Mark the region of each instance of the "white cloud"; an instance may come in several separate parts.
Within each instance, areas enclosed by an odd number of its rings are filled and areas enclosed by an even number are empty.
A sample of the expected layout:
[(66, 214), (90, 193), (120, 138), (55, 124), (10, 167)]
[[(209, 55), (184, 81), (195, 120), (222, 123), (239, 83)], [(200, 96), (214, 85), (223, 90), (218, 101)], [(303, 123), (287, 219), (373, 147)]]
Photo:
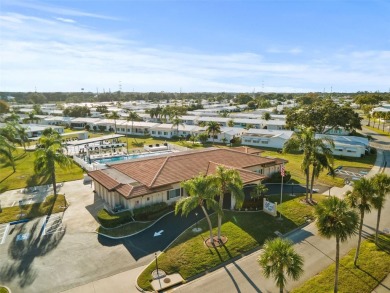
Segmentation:
[(55, 19), (62, 22), (69, 23), (75, 23), (76, 21), (72, 19), (59, 17), (56, 17)]
[[(327, 54), (325, 58), (307, 59), (296, 61), (292, 55), (289, 62), (269, 62), (265, 51), (263, 55), (250, 52), (233, 52), (229, 54), (214, 54), (199, 52), (192, 50), (180, 51), (166, 47), (147, 47), (136, 41), (128, 40), (113, 32), (108, 35), (83, 26), (79, 23), (67, 18), (48, 19), (8, 13), (0, 15), (0, 23), (2, 29), (0, 52), (2, 56), (0, 70), (0, 89), (4, 91), (32, 91), (36, 86), (39, 91), (74, 91), (83, 88), (94, 92), (96, 88), (114, 91), (118, 90), (118, 84), (120, 79), (124, 91), (168, 91), (204, 91), (239, 91), (250, 92), (254, 89), (263, 90), (262, 81), (264, 79), (264, 90), (285, 92), (320, 91), (325, 87), (348, 91), (367, 90), (387, 90), (390, 77), (390, 51), (358, 51)], [(298, 54), (303, 51), (298, 48), (287, 49), (283, 54)]]

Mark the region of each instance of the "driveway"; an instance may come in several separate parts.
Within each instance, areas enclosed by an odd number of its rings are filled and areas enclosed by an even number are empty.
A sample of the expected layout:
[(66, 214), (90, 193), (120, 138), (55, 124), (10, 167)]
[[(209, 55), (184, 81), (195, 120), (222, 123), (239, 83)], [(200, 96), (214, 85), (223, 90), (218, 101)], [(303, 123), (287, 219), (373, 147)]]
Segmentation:
[(33, 220), (29, 222), (11, 226), (8, 235), (0, 246), (0, 283), (6, 285), (14, 292), (59, 292), (146, 265), (154, 259), (154, 252), (163, 250), (179, 235), (198, 220), (204, 217), (198, 210), (198, 216), (193, 212), (188, 217), (174, 216), (173, 212), (150, 228), (134, 236), (119, 240), (113, 240), (99, 236), (95, 232), (98, 224), (94, 216), (103, 206), (101, 199), (93, 194), (91, 185), (85, 185), (80, 181), (66, 182), (60, 191), (65, 194), (70, 206), (64, 213), (55, 214), (45, 221), (45, 217)]

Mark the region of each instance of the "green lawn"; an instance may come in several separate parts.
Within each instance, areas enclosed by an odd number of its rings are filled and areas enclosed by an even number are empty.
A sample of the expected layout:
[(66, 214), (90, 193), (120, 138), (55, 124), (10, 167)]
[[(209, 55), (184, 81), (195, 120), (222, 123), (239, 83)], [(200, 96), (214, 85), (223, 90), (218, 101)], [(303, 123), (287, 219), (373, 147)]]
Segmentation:
[(379, 130), (377, 125), (376, 123), (375, 127), (369, 126), (363, 126), (366, 128), (370, 130), (379, 134), (385, 135), (386, 136), (390, 136), (390, 134), (386, 129), (387, 126), (385, 126), (385, 131), (382, 130), (382, 125), (380, 125)]
[[(34, 174), (34, 163), (35, 157), (34, 152), (29, 151), (25, 153), (22, 149), (18, 149), (14, 151), (16, 167), (16, 171), (14, 174), (12, 168), (9, 164), (5, 164), (0, 160), (1, 171), (0, 176), (0, 193), (9, 190), (23, 188), (27, 186), (33, 186), (40, 185), (49, 183), (45, 179)], [(78, 180), (83, 178), (83, 170), (77, 165), (72, 163), (70, 169), (65, 169), (57, 168), (56, 171), (57, 178), (57, 182)]]
[[(30, 219), (43, 216), (48, 214), (51, 209), (52, 209), (51, 213), (63, 212), (66, 201), (64, 195), (59, 194), (53, 206), (54, 196), (52, 195), (47, 197), (45, 202), (27, 205), (23, 205), (23, 214), (25, 214), (24, 218)], [(11, 207), (7, 207), (0, 209), (0, 223), (7, 223), (21, 219), (20, 218), (20, 209), (18, 205)]]
[[(345, 256), (340, 260), (339, 283), (339, 292), (350, 293), (348, 292), (361, 293), (370, 293), (390, 272), (390, 236), (386, 236), (382, 235), (380, 238), (380, 245), (379, 249), (371, 239), (362, 242), (360, 254), (358, 262), (359, 267), (355, 267), (353, 263), (355, 253), (355, 249), (353, 249)], [(333, 292), (335, 265), (333, 264), (319, 274), (308, 281), (302, 286), (292, 291), (295, 293), (318, 292)]]
[(7, 289), (4, 287), (0, 286), (0, 293), (9, 293), (8, 289)]
[[(285, 159), (289, 161), (286, 165), (286, 170), (291, 172), (292, 178), (294, 180), (298, 183), (305, 184), (305, 177), (300, 167), (302, 160), (302, 154), (281, 154), (276, 151), (272, 150), (267, 150), (263, 152), (262, 151), (261, 156), (267, 156)], [(335, 157), (334, 162), (334, 166), (335, 168), (339, 166), (349, 167), (372, 168), (374, 164), (376, 159), (376, 155), (367, 155), (361, 158), (357, 158)], [(336, 186), (341, 187), (344, 185), (344, 181), (340, 178), (328, 176), (326, 171), (324, 171), (315, 182), (319, 184), (324, 184), (330, 186)]]
[[(178, 238), (167, 251), (161, 254), (158, 259), (159, 267), (169, 274), (179, 272), (185, 280), (191, 277), (213, 268), (221, 263), (259, 246), (263, 244), (266, 239), (276, 237), (275, 231), (279, 231), (283, 234), (297, 227), (304, 222), (298, 214), (302, 214), (301, 210), (293, 210), (288, 213), (286, 218), (283, 214), (283, 221), (280, 221), (276, 218), (262, 212), (244, 212), (224, 211), (224, 223), (222, 226), (222, 233), (228, 237), (228, 241), (223, 247), (217, 248), (207, 248), (203, 243), (209, 236), (206, 220), (204, 219), (198, 223), (204, 232), (200, 234), (196, 234), (190, 229)], [(138, 284), (141, 288), (150, 290), (151, 273), (155, 268), (154, 262), (141, 274), (138, 280)], [(283, 205), (296, 206), (301, 205), (306, 211), (306, 208), (313, 210), (313, 207), (302, 204), (294, 198), (285, 202), (280, 206), (283, 210)], [(212, 216), (213, 227), (216, 227), (216, 215)], [(218, 231), (214, 229), (214, 235)]]
[(135, 233), (140, 231), (148, 227), (154, 223), (152, 222), (131, 222), (119, 227), (108, 229), (101, 226), (97, 229), (97, 232), (110, 236), (115, 237), (128, 236)]

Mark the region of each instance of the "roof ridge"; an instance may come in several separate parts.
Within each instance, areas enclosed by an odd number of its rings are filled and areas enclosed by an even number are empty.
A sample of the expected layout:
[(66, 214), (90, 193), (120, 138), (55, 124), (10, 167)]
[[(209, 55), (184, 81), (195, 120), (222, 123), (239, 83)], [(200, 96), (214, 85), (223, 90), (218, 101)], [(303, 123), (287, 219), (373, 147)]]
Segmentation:
[(161, 172), (163, 168), (167, 162), (168, 160), (171, 156), (167, 156), (161, 165), (159, 169), (156, 173), (156, 174), (149, 185), (145, 185), (149, 187), (149, 188), (153, 186), (154, 182), (156, 181), (158, 176)]

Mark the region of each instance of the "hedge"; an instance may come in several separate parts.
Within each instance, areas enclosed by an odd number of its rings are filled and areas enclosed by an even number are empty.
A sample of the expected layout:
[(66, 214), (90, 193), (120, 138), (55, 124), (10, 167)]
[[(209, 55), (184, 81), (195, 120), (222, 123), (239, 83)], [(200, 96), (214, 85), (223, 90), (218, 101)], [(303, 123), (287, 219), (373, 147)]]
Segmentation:
[(158, 203), (147, 206), (134, 209), (133, 212), (134, 218), (139, 221), (143, 221), (154, 220), (159, 217), (166, 213), (168, 211), (168, 207), (167, 203), (163, 202), (159, 203)]
[(105, 209), (103, 209), (99, 211), (97, 216), (100, 223), (103, 227), (108, 228), (113, 228), (132, 221), (132, 215), (130, 211), (125, 211), (114, 214), (112, 214)]

